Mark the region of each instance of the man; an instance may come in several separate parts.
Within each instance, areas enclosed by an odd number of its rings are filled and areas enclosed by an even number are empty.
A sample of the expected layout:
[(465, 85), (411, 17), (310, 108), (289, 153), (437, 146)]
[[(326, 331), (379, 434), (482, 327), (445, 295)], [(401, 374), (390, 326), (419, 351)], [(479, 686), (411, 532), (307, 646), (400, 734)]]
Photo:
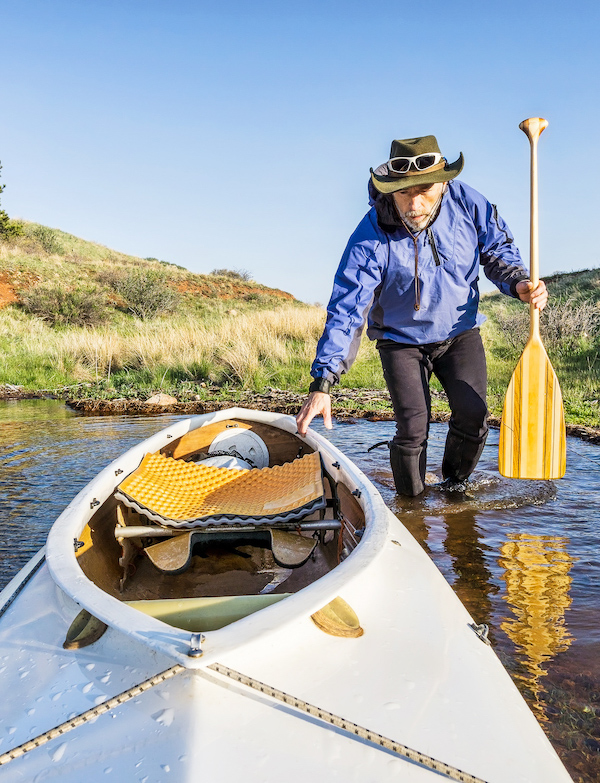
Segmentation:
[(369, 186), (371, 208), (349, 240), (335, 278), (325, 329), (317, 347), (309, 393), (297, 417), (298, 432), (303, 435), (314, 417), (322, 414), (326, 428), (331, 428), (330, 388), (353, 363), (367, 313), (369, 338), (376, 340), (397, 423), (396, 434), (389, 445), (392, 470), (397, 493), (414, 497), (424, 491), (430, 408), (429, 380), (434, 372), (448, 395), (451, 415), (442, 466), (443, 481), (450, 488), (463, 487), (481, 456), (488, 432), (486, 397), (487, 379), (485, 357), (479, 329), (485, 318), (478, 313), (479, 293), (478, 286), (479, 266), (503, 293), (543, 309), (549, 297), (543, 280), (534, 289), (509, 230), (495, 207), (475, 190), (455, 179), (464, 166), (463, 154), (451, 165), (442, 156), (434, 135), (393, 141), (389, 161), (372, 171)]

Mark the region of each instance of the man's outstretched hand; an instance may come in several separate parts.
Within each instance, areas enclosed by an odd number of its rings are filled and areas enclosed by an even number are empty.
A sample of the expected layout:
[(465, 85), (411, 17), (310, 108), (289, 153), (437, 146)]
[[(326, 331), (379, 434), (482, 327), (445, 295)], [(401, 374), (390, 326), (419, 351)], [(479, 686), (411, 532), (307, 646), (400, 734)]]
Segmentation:
[(322, 392), (315, 391), (310, 393), (303, 404), (296, 418), (298, 432), (301, 436), (305, 436), (308, 428), (312, 420), (317, 416), (323, 416), (324, 426), (328, 429), (332, 429), (331, 408), (331, 398), (329, 394)]

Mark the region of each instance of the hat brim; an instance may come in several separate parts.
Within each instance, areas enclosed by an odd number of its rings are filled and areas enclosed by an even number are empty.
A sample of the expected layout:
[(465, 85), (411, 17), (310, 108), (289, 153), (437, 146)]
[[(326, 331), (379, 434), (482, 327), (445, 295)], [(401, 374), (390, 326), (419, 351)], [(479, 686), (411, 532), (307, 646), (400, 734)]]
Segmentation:
[[(446, 165), (444, 168), (433, 171), (425, 171), (421, 174), (407, 175), (391, 175), (388, 173), (382, 173), (378, 174), (371, 170), (371, 180), (373, 185), (378, 192), (384, 194), (389, 194), (416, 186), (446, 182), (456, 177), (462, 170), (464, 166), (464, 159), (461, 151), (459, 158), (454, 163)], [(383, 163), (383, 166), (378, 167), (377, 171), (382, 170), (387, 171), (387, 165)]]

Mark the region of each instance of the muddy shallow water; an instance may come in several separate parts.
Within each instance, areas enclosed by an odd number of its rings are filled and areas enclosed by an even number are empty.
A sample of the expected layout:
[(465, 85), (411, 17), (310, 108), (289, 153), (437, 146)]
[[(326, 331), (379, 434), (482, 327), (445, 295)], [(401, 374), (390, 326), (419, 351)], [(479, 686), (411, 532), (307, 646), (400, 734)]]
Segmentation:
[[(434, 560), (477, 622), (489, 624), (492, 644), (519, 686), (576, 781), (600, 780), (600, 555), (597, 536), (600, 529), (600, 447), (569, 437), (566, 478), (556, 482), (504, 480), (497, 472), (497, 432), (492, 431), (468, 495), (451, 495), (430, 487), (422, 498), (402, 501), (395, 495), (385, 447), (367, 453), (368, 447), (393, 435), (393, 422), (337, 423), (329, 433), (318, 423), (314, 426), (350, 457), (376, 485), (386, 501)], [(77, 492), (107, 463), (142, 439), (164, 427), (181, 416), (140, 417), (124, 416), (83, 417), (56, 400), (0, 401), (0, 587), (4, 585), (43, 544), (51, 524)], [(441, 464), (446, 425), (434, 424), (431, 431), (428, 468), (433, 482)]]

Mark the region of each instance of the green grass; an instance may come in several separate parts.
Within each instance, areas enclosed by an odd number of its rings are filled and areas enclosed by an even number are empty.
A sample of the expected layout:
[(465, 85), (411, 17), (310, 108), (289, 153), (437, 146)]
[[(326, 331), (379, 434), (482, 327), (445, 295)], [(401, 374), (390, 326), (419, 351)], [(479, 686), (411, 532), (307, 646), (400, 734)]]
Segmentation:
[[(0, 382), (24, 387), (28, 391), (73, 389), (81, 396), (140, 398), (161, 390), (183, 399), (202, 398), (217, 387), (232, 399), (239, 390), (263, 391), (268, 386), (301, 393), (307, 389), (311, 361), (326, 317), (321, 309), (300, 303), (280, 292), (230, 274), (199, 275), (165, 262), (128, 256), (63, 232), (25, 223), (25, 236), (11, 243), (0, 242), (0, 280), (9, 281), (25, 295), (34, 285), (62, 287), (72, 292), (64, 318), (44, 320), (43, 309), (34, 316), (17, 303), (0, 309)], [(600, 426), (600, 269), (547, 277), (551, 298), (541, 320), (542, 338), (561, 385), (567, 423)], [(492, 415), (500, 416), (506, 389), (528, 336), (528, 307), (500, 294), (482, 296), (481, 309), (489, 318), (482, 330), (488, 361), (488, 402)], [(128, 307), (118, 283), (137, 270), (178, 292), (171, 311), (137, 318)], [(340, 383), (340, 391), (386, 388), (375, 344), (364, 338), (356, 362)], [(89, 284), (104, 297), (104, 322), (96, 326), (76, 326), (77, 294)], [(432, 380), (434, 412), (445, 412), (448, 408), (437, 380)], [(352, 398), (343, 396), (338, 405), (352, 408)], [(389, 411), (389, 402), (373, 403)]]

